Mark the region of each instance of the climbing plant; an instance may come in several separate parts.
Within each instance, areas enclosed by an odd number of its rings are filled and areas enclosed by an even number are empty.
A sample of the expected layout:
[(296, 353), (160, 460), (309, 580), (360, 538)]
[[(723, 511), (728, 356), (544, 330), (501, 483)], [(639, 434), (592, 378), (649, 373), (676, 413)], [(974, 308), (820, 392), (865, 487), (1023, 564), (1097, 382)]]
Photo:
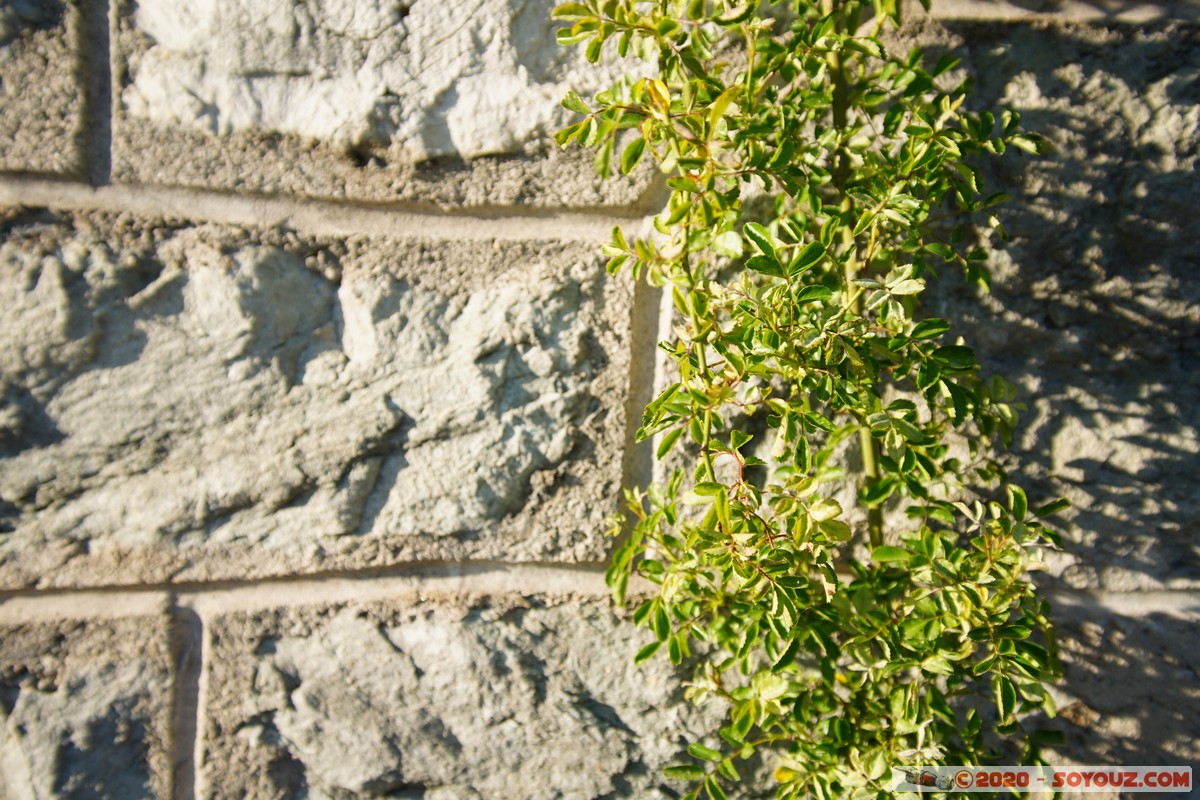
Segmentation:
[(1041, 140), (1020, 130), (1017, 113), (969, 110), (970, 82), (951, 53), (929, 65), (921, 52), (890, 53), (879, 37), (886, 25), (901, 23), (896, 0), (838, 0), (736, 3), (729, 0), (588, 0), (558, 6), (559, 43), (584, 46), (593, 63), (608, 49), (643, 69), (588, 101), (571, 92), (562, 103), (580, 117), (556, 138), (595, 149), (599, 174), (630, 173), (649, 158), (665, 176), (670, 197), (648, 236), (629, 237), (618, 227), (604, 248), (611, 274), (624, 269), (668, 291), (673, 303), (672, 338), (659, 343), (675, 377), (645, 408), (637, 438), (655, 441), (664, 479), (628, 495), (607, 580), (621, 602), (635, 572), (657, 587), (633, 615), (654, 634), (636, 661), (664, 652), (673, 664), (698, 664), (685, 686), (691, 700), (719, 699), (729, 710), (720, 738), (690, 744), (691, 762), (666, 771), (690, 786), (687, 798), (725, 799), (755, 753), (768, 749), (778, 798), (890, 797), (893, 766), (1038, 762), (1038, 736), (1025, 728), (1025, 711), (1054, 708), (1046, 687), (1057, 671), (1048, 609), (1028, 578), (1054, 534), (1042, 521), (1066, 501), (1033, 508), (998, 458), (1017, 421), (1012, 385), (985, 376), (951, 320), (927, 315), (919, 304), (929, 282), (948, 269), (985, 288), (987, 240), (1004, 237), (992, 208), (1006, 196), (986, 193), (980, 162), (1013, 149), (1036, 154)]

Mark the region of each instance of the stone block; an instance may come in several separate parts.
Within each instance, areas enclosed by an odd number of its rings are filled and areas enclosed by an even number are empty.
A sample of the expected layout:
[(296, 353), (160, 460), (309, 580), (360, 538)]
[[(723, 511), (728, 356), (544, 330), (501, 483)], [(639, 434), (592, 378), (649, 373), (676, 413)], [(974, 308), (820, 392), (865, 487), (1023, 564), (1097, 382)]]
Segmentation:
[(0, 620), (0, 798), (61, 798), (71, 797), (170, 798), (170, 736), (171, 662), (167, 618), (163, 615), (90, 620), (16, 623)]
[(992, 280), (989, 293), (965, 284), (948, 264), (930, 288), (928, 314), (956, 320), (955, 329), (976, 349), (984, 370), (1015, 381), (1024, 411), (1011, 465), (1037, 504), (1065, 495), (1074, 506), (1060, 517), (1065, 549), (1051, 560), (1052, 571), (1068, 586), (1119, 591), (1197, 588), (1200, 584), (1200, 556), (1192, 535), (1200, 521), (1200, 369), (1200, 300), (1193, 264), (1200, 233), (1193, 220), (1200, 194), (1194, 175), (1200, 150), (1200, 25), (1172, 24), (1130, 28), (1070, 24), (945, 22), (913, 25), (889, 44), (896, 50), (922, 45), (934, 60), (945, 47), (965, 52), (964, 65), (977, 79), (976, 107), (1018, 110), (1024, 127), (1047, 138), (1054, 148), (1038, 159), (1012, 150), (1001, 160), (982, 160), (988, 191), (1007, 191), (1016, 198), (996, 210), (1011, 240), (990, 239)]
[(1085, 596), (1055, 603), (1054, 611), (1065, 674), (1058, 694), (1059, 716), (1040, 724), (1063, 733), (1064, 742), (1046, 754), (1051, 763), (1072, 763), (1084, 765), (1165, 766), (1195, 765), (1200, 756), (1195, 724), (1200, 707), (1196, 676), (1200, 670), (1200, 652), (1194, 632), (1200, 612), (1195, 594), (1176, 593), (1177, 608), (1162, 607), (1147, 611), (1108, 609)]
[(664, 658), (642, 668), (632, 667), (631, 656), (647, 633), (615, 618), (606, 601), (559, 598), (492, 598), (373, 603), (233, 613), (210, 620), (211, 640), (198, 798), (383, 796), (427, 800), (519, 800), (677, 797), (679, 786), (670, 787), (660, 772), (664, 766), (687, 760), (684, 736), (712, 730), (711, 711), (687, 706)]
[(0, 142), (0, 170), (7, 171), (79, 175), (86, 169), (83, 145), (84, 93), (77, 42), (80, 36), (80, 14), (74, 3), (57, 0), (18, 0), (0, 5)]
[(170, 0), (121, 1), (114, 36), (118, 54), (114, 171), (119, 180), (343, 199), (421, 203), (452, 207), (516, 205), (588, 207), (637, 205), (647, 183), (599, 182), (587, 154), (558, 152), (551, 135), (572, 118), (558, 103), (570, 87), (585, 95), (610, 86), (617, 74), (585, 63), (580, 50), (556, 45), (549, 0), (471, 0), (459, 3), (274, 0), (231, 0), (219, 3)]
[(613, 508), (620, 489), (631, 294), (628, 284), (608, 279), (593, 247), (561, 242), (428, 241), (378, 237), (308, 237), (292, 232), (30, 211), (9, 216), (0, 248), (0, 291), (7, 310), (0, 359), (3, 377), (0, 446), (0, 579), (5, 586), (89, 585), (244, 578), (384, 566), (411, 560), (595, 561), (606, 553), (603, 519)]

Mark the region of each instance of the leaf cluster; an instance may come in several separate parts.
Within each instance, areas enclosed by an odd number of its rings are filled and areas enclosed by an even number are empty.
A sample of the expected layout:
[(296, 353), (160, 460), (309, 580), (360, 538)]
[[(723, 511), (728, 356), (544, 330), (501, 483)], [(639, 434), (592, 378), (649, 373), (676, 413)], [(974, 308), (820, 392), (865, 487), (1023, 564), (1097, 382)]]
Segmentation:
[[(587, 0), (558, 6), (560, 43), (583, 46), (595, 62), (607, 47), (647, 63), (646, 75), (626, 78), (589, 102), (571, 92), (562, 103), (581, 117), (558, 134), (558, 142), (595, 148), (598, 172), (628, 174), (649, 158), (666, 177), (671, 196), (651, 235), (630, 241), (619, 227), (604, 247), (610, 273), (626, 269), (670, 291), (677, 321), (672, 339), (661, 343), (678, 377), (646, 407), (637, 438), (656, 441), (657, 458), (690, 460), (665, 482), (627, 493), (608, 581), (621, 601), (635, 572), (659, 587), (633, 614), (655, 636), (635, 657), (640, 663), (664, 649), (672, 663), (699, 663), (688, 690), (693, 699), (719, 698), (730, 707), (719, 750), (697, 742), (688, 750), (698, 763), (672, 767), (668, 775), (695, 783), (688, 798), (723, 798), (740, 777), (736, 764), (764, 747), (777, 753), (778, 797), (888, 797), (892, 766), (988, 763), (1001, 740), (1021, 744), (1020, 758), (1037, 760), (1037, 741), (1022, 728), (1022, 712), (1054, 708), (1046, 687), (1057, 669), (1048, 610), (1027, 577), (1056, 535), (1043, 522), (1062, 502), (1034, 509), (997, 459), (1017, 420), (1013, 388), (1002, 379), (982, 377), (973, 349), (953, 333), (952, 321), (922, 314), (921, 297), (941, 269), (961, 269), (968, 280), (987, 286), (980, 222), (998, 239), (1004, 233), (992, 210), (1006, 195), (986, 192), (979, 160), (1015, 149), (1036, 154), (1042, 141), (1021, 131), (1015, 112), (968, 111), (971, 85), (948, 54), (929, 67), (920, 51), (891, 55), (878, 35), (901, 16), (892, 0), (748, 3), (719, 0)], [(853, 475), (855, 510), (834, 498), (847, 473)], [(856, 446), (861, 469), (844, 464), (849, 445)]]

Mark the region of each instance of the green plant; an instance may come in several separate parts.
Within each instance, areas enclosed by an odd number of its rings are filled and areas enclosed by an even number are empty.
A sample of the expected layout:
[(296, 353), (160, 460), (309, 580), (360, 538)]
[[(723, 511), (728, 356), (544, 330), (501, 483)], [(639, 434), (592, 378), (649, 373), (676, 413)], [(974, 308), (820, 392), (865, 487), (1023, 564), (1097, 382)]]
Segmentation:
[[(692, 467), (626, 497), (629, 513), (613, 524), (620, 539), (607, 577), (619, 601), (634, 571), (659, 587), (633, 614), (655, 637), (635, 658), (642, 662), (664, 647), (674, 664), (694, 657), (699, 666), (686, 691), (695, 701), (717, 695), (730, 707), (719, 750), (696, 741), (688, 750), (699, 762), (670, 768), (668, 774), (695, 782), (687, 797), (720, 799), (739, 777), (737, 763), (765, 746), (777, 751), (778, 798), (890, 797), (892, 766), (1037, 761), (1037, 740), (1023, 728), (1022, 711), (1054, 707), (1045, 686), (1057, 672), (1047, 607), (1027, 578), (1053, 534), (1040, 520), (1066, 504), (1060, 500), (1033, 510), (995, 456), (1017, 421), (1010, 384), (981, 377), (973, 350), (951, 334), (951, 322), (918, 313), (926, 282), (948, 264), (986, 285), (985, 250), (970, 223), (986, 216), (997, 238), (1004, 234), (989, 210), (1005, 196), (984, 194), (977, 159), (1013, 148), (1036, 153), (1041, 140), (1019, 131), (1017, 114), (966, 111), (970, 80), (953, 81), (957, 60), (948, 54), (927, 70), (920, 52), (890, 55), (878, 37), (885, 24), (901, 22), (896, 1), (833, 0), (735, 4), (724, 0), (587, 0), (558, 6), (561, 44), (586, 44), (588, 60), (597, 61), (606, 42), (655, 65), (653, 75), (624, 80), (589, 103), (571, 92), (562, 103), (583, 118), (560, 132), (557, 141), (597, 148), (597, 170), (628, 173), (649, 156), (667, 176), (670, 198), (650, 236), (630, 242), (618, 227), (605, 248), (613, 274), (623, 267), (672, 293), (675, 337), (661, 344), (678, 375), (645, 409), (637, 438), (657, 438), (658, 459), (692, 459)], [(849, 479), (856, 509), (832, 497)]]

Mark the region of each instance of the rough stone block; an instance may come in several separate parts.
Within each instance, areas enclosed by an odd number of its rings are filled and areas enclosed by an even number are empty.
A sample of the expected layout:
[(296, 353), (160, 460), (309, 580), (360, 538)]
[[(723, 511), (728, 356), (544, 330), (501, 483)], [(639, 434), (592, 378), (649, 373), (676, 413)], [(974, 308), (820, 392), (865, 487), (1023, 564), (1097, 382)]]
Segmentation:
[(592, 247), (560, 242), (433, 242), (365, 237), (314, 238), (283, 231), (183, 225), (104, 215), (74, 217), (34, 211), (11, 216), (0, 251), (0, 291), (6, 311), (0, 362), (4, 383), (0, 397), (0, 578), (4, 585), (86, 585), (249, 577), (380, 566), (414, 559), (597, 560), (606, 552), (603, 522), (620, 488), (628, 359), (629, 285), (608, 279)]
[(84, 621), (0, 623), (0, 798), (104, 797), (169, 799), (171, 665), (167, 618), (162, 616)]
[(579, 207), (635, 204), (646, 183), (598, 182), (586, 156), (559, 153), (549, 138), (572, 117), (558, 103), (569, 87), (586, 94), (609, 86), (614, 76), (585, 63), (580, 50), (556, 45), (548, 0), (472, 0), (458, 3), (277, 0), (232, 0), (220, 3), (165, 0), (121, 1), (115, 38), (124, 72), (118, 79), (114, 173), (123, 180), (271, 193), (471, 206), (526, 205)]
[(683, 701), (663, 659), (639, 670), (630, 659), (645, 633), (614, 617), (606, 601), (554, 598), (489, 598), (485, 599), (370, 604), (229, 614), (210, 621), (211, 639), (199, 798), (380, 796), (432, 800), (520, 800), (678, 797), (677, 788), (664, 785), (663, 766), (687, 760), (683, 735), (712, 730), (713, 721)]
[(0, 5), (0, 143), (0, 170), (25, 172), (79, 174), (85, 170), (85, 157), (80, 137), (83, 132), (84, 92), (76, 43), (79, 37), (79, 13), (74, 4), (56, 0), (18, 0)]
[(1055, 605), (1055, 616), (1064, 666), (1058, 717), (1041, 724), (1062, 732), (1065, 741), (1046, 756), (1053, 763), (1067, 762), (1088, 765), (1193, 765), (1200, 759), (1200, 741), (1195, 734), (1200, 705), (1196, 676), (1200, 671), (1200, 648), (1194, 633), (1200, 610), (1194, 596), (1178, 594), (1178, 609), (1125, 613), (1106, 609), (1085, 599)]
[(1017, 382), (1023, 414), (1014, 467), (1037, 503), (1066, 495), (1074, 507), (1063, 514), (1064, 549), (1051, 566), (1067, 585), (1117, 591), (1200, 587), (1200, 554), (1193, 541), (1200, 518), (1200, 369), (1200, 305), (1193, 261), (1200, 239), (1193, 212), (1200, 203), (1200, 184), (1194, 178), (1200, 147), (1200, 26), (1181, 24), (1127, 28), (1063, 24), (944, 23), (912, 26), (891, 45), (895, 50), (919, 43), (936, 59), (939, 48), (969, 46), (964, 64), (977, 79), (978, 106), (1018, 110), (1024, 127), (1049, 139), (1054, 150), (1038, 159), (1013, 151), (1000, 161), (984, 161), (988, 191), (1008, 191), (1017, 197), (997, 211), (1011, 239), (1006, 245), (993, 238), (991, 293), (965, 285), (948, 266), (934, 285), (930, 314), (957, 320), (956, 328), (977, 351), (984, 370)]

